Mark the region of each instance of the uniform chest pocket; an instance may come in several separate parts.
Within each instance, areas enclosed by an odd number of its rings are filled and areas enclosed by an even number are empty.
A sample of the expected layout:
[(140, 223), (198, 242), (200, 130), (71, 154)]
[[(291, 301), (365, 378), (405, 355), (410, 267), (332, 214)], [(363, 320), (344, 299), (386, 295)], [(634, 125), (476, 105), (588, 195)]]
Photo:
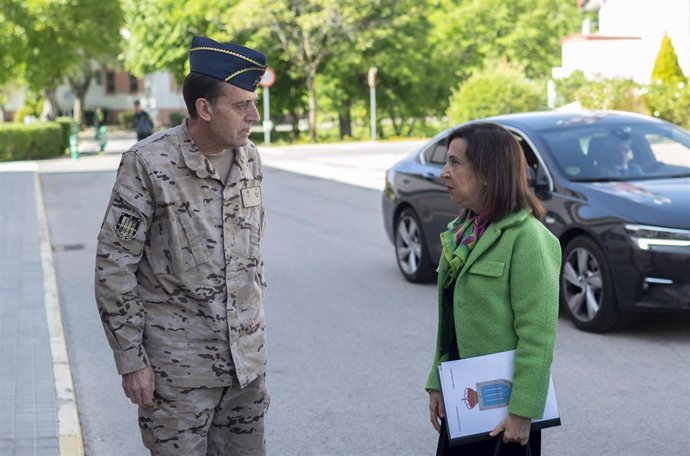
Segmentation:
[(158, 274), (178, 274), (209, 261), (208, 253), (194, 216), (188, 212), (183, 213), (176, 213), (170, 216), (158, 218), (153, 222), (150, 237), (150, 244), (152, 255), (150, 261), (153, 271)]
[(472, 265), (469, 271), (470, 274), (488, 277), (498, 277), (502, 276), (505, 268), (505, 263), (494, 261), (486, 260), (484, 261), (478, 261)]

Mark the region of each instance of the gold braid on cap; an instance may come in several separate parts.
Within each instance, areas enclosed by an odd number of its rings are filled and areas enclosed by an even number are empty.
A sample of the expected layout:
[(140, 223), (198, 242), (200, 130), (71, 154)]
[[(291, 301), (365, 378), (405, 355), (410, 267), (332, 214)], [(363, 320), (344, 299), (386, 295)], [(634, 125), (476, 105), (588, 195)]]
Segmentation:
[(228, 54), (242, 59), (260, 67), (265, 68), (262, 64), (243, 55), (235, 52), (213, 47), (197, 47), (190, 49), (190, 52), (202, 50), (218, 52)]
[(266, 68), (260, 67), (249, 67), (251, 68), (247, 68), (237, 71), (226, 78), (225, 81), (226, 82), (230, 81), (233, 78), (245, 72), (250, 71), (259, 71), (264, 72)]

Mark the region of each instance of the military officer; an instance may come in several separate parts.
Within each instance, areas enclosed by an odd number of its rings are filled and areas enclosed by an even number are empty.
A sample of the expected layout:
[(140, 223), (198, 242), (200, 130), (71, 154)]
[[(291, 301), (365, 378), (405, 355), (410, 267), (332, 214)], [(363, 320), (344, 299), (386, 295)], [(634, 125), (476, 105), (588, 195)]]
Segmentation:
[(126, 396), (139, 407), (139, 424), (145, 446), (155, 455), (243, 455), (265, 455), (264, 414), (269, 402), (265, 382), (266, 348), (263, 302), (265, 283), (261, 247), (265, 226), (262, 186), (263, 168), (256, 146), (249, 140), (250, 128), (260, 119), (256, 104), (256, 87), (266, 68), (266, 58), (261, 52), (231, 43), (220, 43), (205, 37), (193, 37), (190, 52), (190, 72), (184, 83), (183, 94), (189, 115), (184, 124), (141, 140), (123, 155), (98, 240), (95, 281), (96, 302)]

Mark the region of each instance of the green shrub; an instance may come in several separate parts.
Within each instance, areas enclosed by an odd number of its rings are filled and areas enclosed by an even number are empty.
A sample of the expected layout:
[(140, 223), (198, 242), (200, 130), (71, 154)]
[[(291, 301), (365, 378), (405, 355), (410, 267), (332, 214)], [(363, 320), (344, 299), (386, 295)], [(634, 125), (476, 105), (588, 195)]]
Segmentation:
[(666, 83), (658, 81), (649, 84), (644, 99), (651, 115), (682, 126), (686, 128), (690, 128), (690, 85), (688, 82)]
[(118, 120), (120, 125), (125, 128), (130, 129), (134, 128), (134, 112), (128, 111), (123, 111), (118, 114)]
[(639, 87), (637, 83), (630, 79), (618, 78), (611, 78), (605, 79), (602, 78), (587, 82), (577, 90), (575, 96), (584, 108), (595, 110), (618, 110), (634, 112), (644, 111), (644, 106), (640, 96)]
[(483, 71), (472, 76), (453, 93), (447, 113), (449, 120), (453, 123), (458, 123), (477, 118), (494, 115), (537, 110), (545, 107), (545, 96), (539, 85), (525, 77), (521, 71), (513, 68), (500, 67)]
[(670, 83), (686, 80), (678, 61), (678, 57), (672, 44), (671, 38), (665, 34), (662, 40), (661, 46), (656, 59), (651, 78), (654, 81), (660, 81)]
[(176, 112), (172, 112), (169, 117), (169, 122), (171, 127), (174, 127), (180, 125), (183, 121), (185, 117), (185, 115), (181, 113)]
[(63, 132), (59, 123), (55, 122), (37, 123), (28, 124), (8, 123), (0, 125), (0, 161), (31, 160), (55, 157), (63, 155), (65, 151)]
[(74, 120), (70, 117), (57, 117), (55, 122), (59, 124), (61, 128), (63, 144), (65, 149), (69, 148), (70, 143), (69, 142), (69, 137), (72, 131), (72, 127), (76, 127)]
[(577, 93), (582, 87), (587, 85), (588, 82), (583, 71), (580, 70), (576, 70), (567, 77), (559, 79), (555, 79), (554, 82), (556, 90), (556, 97), (555, 106), (561, 106), (577, 101)]

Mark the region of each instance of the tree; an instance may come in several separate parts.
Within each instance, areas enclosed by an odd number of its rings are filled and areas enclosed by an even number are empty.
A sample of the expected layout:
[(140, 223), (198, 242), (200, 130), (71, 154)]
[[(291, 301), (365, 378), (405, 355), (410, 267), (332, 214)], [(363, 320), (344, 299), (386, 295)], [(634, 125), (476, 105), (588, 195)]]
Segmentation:
[(125, 66), (129, 71), (138, 76), (157, 71), (169, 71), (175, 78), (178, 83), (182, 83), (188, 71), (189, 46), (194, 35), (210, 35), (218, 32), (218, 18), (222, 10), (230, 6), (227, 1), (215, 0), (207, 0), (203, 2), (182, 2), (175, 0), (123, 0), (126, 12), (125, 21), (125, 38), (122, 56)]
[[(452, 74), (444, 70), (444, 63), (435, 58), (436, 49), (429, 39), (429, 30), (433, 27), (425, 13), (430, 5), (425, 1), (403, 0), (380, 0), (359, 5), (360, 19), (355, 25), (357, 31), (353, 43), (344, 43), (327, 62), (323, 69), (324, 91), (330, 99), (330, 103), (338, 114), (341, 127), (341, 137), (351, 133), (351, 108), (359, 105), (368, 117), (369, 105), (369, 88), (367, 84), (368, 67), (374, 66), (378, 69), (376, 93), (378, 113), (384, 113), (391, 120), (394, 135), (409, 135), (418, 119), (436, 115), (444, 110), (447, 102)], [(380, 136), (386, 136), (379, 127)]]
[[(119, 51), (122, 12), (119, 0), (96, 2), (85, 0), (67, 2), (59, 0), (32, 0), (25, 3), (28, 20), (27, 29), (28, 56), (32, 64), (26, 66), (26, 79), (31, 89), (43, 92), (50, 105), (48, 117), (55, 117), (57, 106), (54, 89), (68, 77), (76, 96), (74, 104), (74, 116), (77, 121), (81, 121), (81, 112), (84, 101), (84, 97), (93, 73), (93, 62), (101, 62), (112, 61)], [(80, 81), (81, 85), (75, 85), (76, 81)]]
[(471, 73), (482, 69), (486, 62), (495, 61), (504, 57), (512, 64), (518, 64), (523, 68), (527, 77), (541, 79), (549, 76), (553, 67), (559, 65), (561, 53), (561, 39), (568, 34), (578, 30), (581, 18), (575, 2), (558, 0), (489, 0), (475, 1), (439, 0), (439, 6), (433, 14), (431, 20), (436, 26), (432, 33), (442, 50), (441, 57), (456, 74), (460, 80), (466, 79)]
[(485, 71), (479, 72), (471, 77), (453, 94), (448, 111), (449, 120), (455, 123), (464, 122), (473, 119), (495, 115), (536, 110), (544, 107), (545, 103), (543, 92), (539, 86), (525, 77), (520, 70), (502, 65), (498, 65)]
[(0, 0), (0, 30), (3, 30), (0, 34), (0, 122), (5, 121), (5, 106), (8, 100), (8, 90), (10, 84), (17, 85), (23, 81), (28, 51), (25, 27), (29, 21), (23, 2), (12, 0)]
[(295, 71), (303, 75), (308, 101), (308, 120), (310, 137), (316, 141), (317, 104), (316, 77), (324, 62), (344, 42), (354, 42), (355, 22), (360, 18), (360, 12), (357, 8), (364, 1), (360, 0), (241, 0), (233, 7), (228, 9), (222, 20), (230, 37), (239, 33), (254, 33), (272, 36), (281, 54), (285, 56)]
[(661, 46), (656, 59), (651, 78), (654, 81), (659, 81), (669, 83), (675, 83), (686, 80), (678, 61), (678, 57), (673, 46), (671, 38), (666, 33), (662, 39)]

